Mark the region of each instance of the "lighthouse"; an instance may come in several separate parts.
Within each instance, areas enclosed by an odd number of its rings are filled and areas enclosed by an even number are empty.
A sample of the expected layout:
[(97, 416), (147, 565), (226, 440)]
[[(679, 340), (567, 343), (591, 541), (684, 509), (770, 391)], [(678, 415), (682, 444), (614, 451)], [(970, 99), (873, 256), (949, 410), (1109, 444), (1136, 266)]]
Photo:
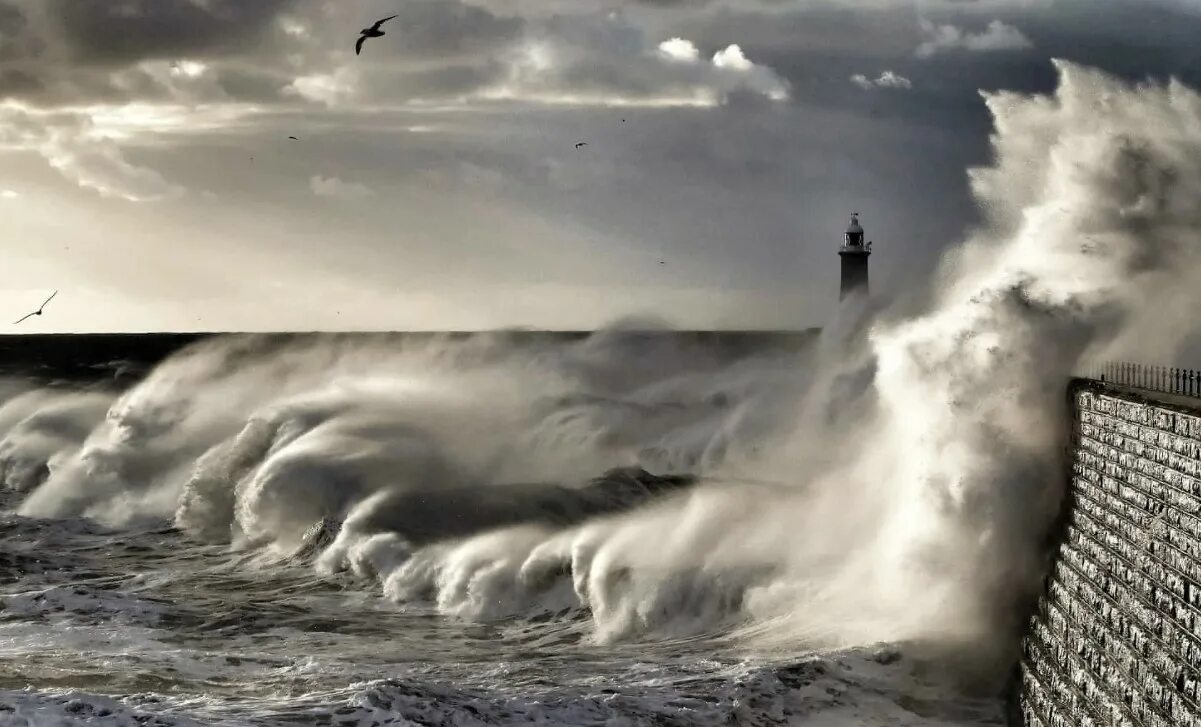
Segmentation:
[(865, 296), (869, 293), (868, 258), (871, 253), (871, 242), (864, 243), (864, 231), (859, 222), (857, 213), (853, 213), (845, 234), (844, 240), (839, 250), (841, 261), (841, 278), (840, 301), (857, 292)]

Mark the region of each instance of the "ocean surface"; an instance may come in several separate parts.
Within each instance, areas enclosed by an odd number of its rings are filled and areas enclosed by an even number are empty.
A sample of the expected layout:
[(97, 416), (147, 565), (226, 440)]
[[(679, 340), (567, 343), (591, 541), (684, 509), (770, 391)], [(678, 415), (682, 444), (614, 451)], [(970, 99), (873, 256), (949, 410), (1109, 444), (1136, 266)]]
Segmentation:
[[(966, 687), (923, 629), (881, 627), (894, 606), (861, 620), (853, 610), (872, 611), (871, 594), (813, 596), (833, 575), (833, 549), (802, 559), (767, 514), (798, 507), (791, 490), (806, 490), (761, 462), (787, 443), (822, 352), (814, 336), (742, 339), (618, 331), (566, 337), (495, 335), (379, 339), (317, 336), (285, 341), (240, 337), (199, 340), (159, 361), (111, 360), (76, 367), (96, 374), (9, 376), (0, 407), (0, 725), (1002, 725), (1001, 698)], [(798, 508), (794, 527), (812, 532), (821, 526)]]

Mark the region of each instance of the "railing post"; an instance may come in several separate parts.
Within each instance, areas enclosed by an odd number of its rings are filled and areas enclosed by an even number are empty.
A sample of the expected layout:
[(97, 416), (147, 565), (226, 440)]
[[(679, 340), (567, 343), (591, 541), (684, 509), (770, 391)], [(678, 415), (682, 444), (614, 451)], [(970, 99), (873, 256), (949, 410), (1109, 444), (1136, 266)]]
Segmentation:
[(1182, 367), (1124, 361), (1104, 361), (1089, 363), (1073, 369), (1072, 376), (1089, 379), (1104, 384), (1128, 387), (1192, 397), (1201, 398), (1201, 370), (1189, 369)]

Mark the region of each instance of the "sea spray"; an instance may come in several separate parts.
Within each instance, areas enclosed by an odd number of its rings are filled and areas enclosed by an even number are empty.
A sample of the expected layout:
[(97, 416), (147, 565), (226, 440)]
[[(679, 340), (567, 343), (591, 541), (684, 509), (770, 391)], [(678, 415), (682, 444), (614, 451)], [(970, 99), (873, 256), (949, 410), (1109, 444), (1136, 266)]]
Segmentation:
[(24, 390), (14, 387), (0, 404), (0, 430), (5, 433), (0, 445), (0, 480), (7, 489), (25, 493), (41, 486), (59, 467), (73, 456), (93, 428), (102, 422), (112, 402), (112, 397), (106, 394), (44, 389)]
[(880, 411), (869, 429), (871, 444), (857, 463), (858, 474), (881, 482), (895, 502), (880, 530), (881, 586), (911, 613), (928, 610), (931, 627), (961, 626), (980, 635), (976, 642), (1012, 644), (1013, 603), (1036, 587), (1043, 567), (1039, 545), (1059, 506), (1065, 426), (1064, 386), (1083, 358), (1140, 347), (1140, 354), (1170, 361), (1173, 341), (1182, 337), (1176, 320), (1161, 311), (1201, 303), (1201, 195), (1201, 98), (1179, 84), (1131, 86), (1097, 72), (1060, 61), (1058, 92), (1051, 98), (1002, 93), (985, 95), (996, 121), (995, 166), (971, 172), (972, 187), (989, 220), (953, 259), (930, 313), (878, 326), (872, 333)]
[[(881, 641), (942, 641), (998, 666), (1012, 644), (1015, 606), (1039, 581), (1042, 540), (1058, 506), (1064, 384), (1083, 357), (1132, 350), (1167, 359), (1182, 319), (1166, 312), (1196, 306), (1201, 193), (1201, 99), (1178, 83), (1133, 85), (1061, 62), (1054, 96), (987, 95), (996, 123), (993, 165), (970, 174), (986, 223), (949, 257), (927, 309), (914, 315), (848, 309), (813, 351), (720, 350), (691, 343), (686, 335), (615, 328), (578, 341), (499, 334), (424, 341), (321, 337), (289, 342), (252, 337), (210, 342), (173, 358), (116, 401), (98, 426), (79, 412), (88, 434), (52, 453), (25, 448), (24, 467), (55, 461), (21, 510), (28, 515), (88, 515), (116, 524), (138, 517), (170, 518), (191, 532), (242, 547), (276, 548), (285, 558), (303, 548), (315, 523), (331, 523), (312, 562), (324, 574), (347, 568), (397, 601), (425, 601), (460, 619), (486, 620), (568, 609), (590, 615), (598, 642), (720, 631), (758, 649), (826, 648)], [(699, 481), (618, 509), (579, 506), (591, 478), (610, 469), (639, 466), (653, 475), (688, 473)]]

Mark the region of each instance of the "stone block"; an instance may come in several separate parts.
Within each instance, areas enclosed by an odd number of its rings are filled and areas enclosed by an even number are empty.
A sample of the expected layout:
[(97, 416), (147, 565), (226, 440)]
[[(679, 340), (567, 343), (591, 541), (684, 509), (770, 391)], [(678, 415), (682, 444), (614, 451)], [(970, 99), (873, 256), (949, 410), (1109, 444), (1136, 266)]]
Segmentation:
[(1042, 727), (1077, 725), (1123, 725), (1153, 727), (1201, 723), (1201, 415), (1124, 394), (1081, 389), (1074, 396), (1075, 431), (1070, 484), (1074, 511), (1067, 514), (1064, 541), (1049, 575), (1047, 590), (1030, 625), (1024, 647), (1017, 705), (1027, 724)]

